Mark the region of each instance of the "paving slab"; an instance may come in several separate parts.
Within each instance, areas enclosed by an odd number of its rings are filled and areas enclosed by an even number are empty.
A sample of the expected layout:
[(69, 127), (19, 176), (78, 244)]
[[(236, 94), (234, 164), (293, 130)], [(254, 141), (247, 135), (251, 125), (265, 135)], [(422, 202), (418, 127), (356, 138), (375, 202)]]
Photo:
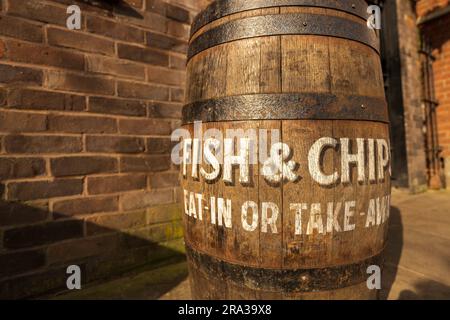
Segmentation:
[(386, 266), (383, 278), (383, 284), (382, 297), (389, 299), (450, 299), (450, 191), (431, 191), (417, 195), (411, 195), (405, 192), (395, 191), (393, 193), (388, 245), (386, 255)]

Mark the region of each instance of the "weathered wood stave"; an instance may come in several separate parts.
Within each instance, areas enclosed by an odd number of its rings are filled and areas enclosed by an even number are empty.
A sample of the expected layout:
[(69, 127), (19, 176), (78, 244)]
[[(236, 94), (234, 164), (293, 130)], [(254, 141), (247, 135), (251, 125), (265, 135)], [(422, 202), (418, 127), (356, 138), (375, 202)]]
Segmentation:
[[(211, 224), (206, 213), (203, 222), (185, 215), (185, 237), (190, 268), (193, 297), (201, 299), (263, 299), (267, 298), (286, 299), (374, 299), (378, 292), (367, 288), (365, 271), (370, 264), (382, 265), (382, 253), (386, 242), (387, 221), (372, 229), (360, 228), (353, 232), (298, 236), (293, 234), (293, 220), (289, 204), (297, 201), (300, 193), (303, 203), (337, 203), (349, 199), (359, 199), (355, 212), (365, 211), (369, 200), (390, 194), (390, 183), (388, 175), (382, 183), (353, 184), (349, 186), (340, 185), (330, 188), (319, 187), (303, 169), (308, 166), (303, 156), (314, 141), (323, 136), (389, 140), (388, 116), (378, 47), (373, 41), (357, 41), (354, 36), (336, 38), (331, 31), (327, 36), (321, 28), (319, 34), (274, 34), (265, 36), (260, 33), (227, 41), (214, 41), (190, 51), (185, 107), (183, 111), (183, 126), (194, 135), (193, 121), (202, 121), (202, 131), (213, 128), (224, 131), (228, 128), (241, 129), (263, 128), (280, 130), (283, 142), (294, 147), (293, 159), (300, 165), (301, 183), (284, 184), (275, 188), (267, 184), (258, 165), (252, 166), (252, 185), (229, 184), (219, 181), (213, 184), (182, 176), (182, 189), (202, 194), (207, 199), (211, 196), (243, 200), (232, 204), (233, 221), (240, 221), (241, 203), (247, 199), (270, 201), (280, 204), (281, 217), (278, 222), (279, 234), (247, 233), (238, 224), (231, 230)], [(214, 34), (213, 30), (247, 17), (257, 18), (263, 16), (296, 17), (301, 24), (305, 15), (319, 15), (348, 20), (365, 27), (362, 8), (366, 1), (356, 1), (357, 10), (351, 7), (326, 7), (327, 1), (287, 1), (257, 1), (263, 5), (240, 12), (236, 6), (221, 13), (217, 5), (201, 14), (194, 24), (190, 46), (211, 37), (202, 37), (202, 31)], [(340, 167), (338, 156), (332, 155), (324, 160), (324, 171)], [(368, 40), (376, 37), (376, 33), (365, 26)], [(355, 225), (363, 226), (365, 217), (355, 216)], [(352, 170), (352, 181), (356, 181), (356, 170)], [(315, 21), (308, 19), (307, 26)], [(305, 6), (314, 2), (315, 6)]]

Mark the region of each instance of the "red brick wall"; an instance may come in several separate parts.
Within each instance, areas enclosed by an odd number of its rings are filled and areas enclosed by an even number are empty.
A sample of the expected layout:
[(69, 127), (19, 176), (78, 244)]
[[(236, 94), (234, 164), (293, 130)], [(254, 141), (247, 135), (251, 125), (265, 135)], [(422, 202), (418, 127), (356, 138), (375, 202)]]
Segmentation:
[(449, 0), (420, 0), (418, 1), (417, 2), (416, 9), (418, 17), (422, 17), (431, 12), (435, 11), (435, 10), (446, 6), (450, 4)]
[[(433, 66), (434, 70), (436, 97), (440, 104), (437, 110), (439, 138), (439, 142), (443, 149), (442, 155), (446, 166), (445, 170), (447, 177), (447, 187), (450, 187), (450, 26), (450, 12), (442, 16), (426, 23), (422, 26), (422, 30), (429, 39), (433, 48), (433, 54), (436, 59)], [(449, 0), (420, 0), (417, 5), (417, 9), (419, 17), (423, 17), (430, 12), (435, 12), (440, 9), (447, 8), (450, 4)]]
[[(190, 22), (200, 3), (195, 0), (125, 0), (127, 9), (107, 5), (100, 7), (84, 3), (88, 1), (50, 0), (0, 0), (0, 177), (1, 181), (0, 220), (0, 298), (27, 297), (65, 288), (66, 269), (69, 264), (79, 264), (83, 271), (83, 284), (177, 252), (169, 247), (178, 245), (181, 237), (179, 209), (176, 204), (178, 171), (169, 160), (171, 144), (169, 139), (172, 129), (178, 126), (183, 97), (185, 58)], [(82, 8), (82, 30), (72, 32), (66, 28), (66, 5), (76, 3)]]
[(444, 148), (443, 156), (450, 157), (450, 27), (450, 15), (447, 15), (446, 17), (424, 29), (426, 33), (430, 36), (434, 47), (433, 55), (437, 58), (434, 64), (435, 87), (437, 98), (440, 103), (439, 107), (437, 111), (438, 115), (438, 125), (440, 133), (440, 143)]

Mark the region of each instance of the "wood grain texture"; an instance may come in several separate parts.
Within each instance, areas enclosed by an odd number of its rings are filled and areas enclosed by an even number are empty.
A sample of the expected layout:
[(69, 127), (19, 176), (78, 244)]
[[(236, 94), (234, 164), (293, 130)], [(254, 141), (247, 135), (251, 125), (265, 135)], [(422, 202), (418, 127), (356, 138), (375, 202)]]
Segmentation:
[[(250, 181), (247, 185), (238, 182), (239, 169), (233, 169), (234, 183), (230, 184), (219, 179), (213, 183), (181, 175), (182, 189), (202, 195), (204, 202), (203, 221), (184, 215), (186, 245), (193, 249), (222, 261), (247, 267), (283, 270), (306, 269), (322, 269), (355, 264), (382, 253), (386, 241), (387, 219), (380, 216), (380, 221), (367, 227), (368, 213), (383, 207), (382, 198), (387, 206), (390, 188), (389, 167), (382, 168), (386, 177), (381, 181), (369, 181), (371, 170), (379, 162), (368, 160), (370, 139), (389, 141), (389, 125), (379, 122), (348, 120), (287, 120), (239, 121), (201, 123), (202, 130), (215, 129), (223, 133), (230, 129), (257, 132), (261, 129), (279, 131), (283, 142), (292, 148), (292, 160), (297, 163), (297, 174), (301, 177), (295, 182), (272, 184), (262, 175), (261, 164), (250, 165)], [(188, 62), (186, 103), (237, 95), (265, 93), (330, 93), (338, 97), (359, 96), (384, 98), (384, 91), (380, 57), (372, 48), (358, 42), (324, 36), (285, 35), (246, 39), (215, 46), (196, 55)], [(244, 282), (239, 284), (197, 269), (191, 260), (190, 271), (193, 297), (204, 299), (375, 299), (378, 293), (368, 290), (365, 281), (343, 288), (316, 292), (298, 292), (257, 290)], [(340, 180), (331, 186), (320, 185), (312, 177), (309, 171), (308, 154), (316, 141), (324, 137), (335, 138), (340, 146), (325, 150), (321, 159), (321, 171), (328, 173), (338, 172), (341, 178), (345, 175), (342, 162), (342, 145), (347, 137), (350, 141), (349, 152), (356, 155), (357, 139), (364, 139), (364, 174), (367, 179), (358, 183), (358, 171), (354, 164), (349, 166), (350, 184), (345, 184)], [(365, 24), (361, 18), (329, 9), (296, 7), (285, 7), (248, 11), (227, 16), (201, 28), (192, 39), (226, 22), (252, 16), (269, 14), (310, 13), (337, 16)], [(212, 198), (231, 199), (232, 227), (228, 228), (212, 221), (210, 200)], [(258, 225), (254, 231), (243, 230), (242, 220), (242, 204), (251, 200), (258, 205)], [(271, 202), (280, 208), (275, 226), (278, 232), (274, 233), (270, 225), (266, 231), (262, 230), (261, 205)], [(293, 205), (307, 205), (299, 221)], [(246, 222), (252, 224), (252, 215), (249, 209)], [(185, 125), (186, 129), (193, 135), (193, 125)], [(296, 234), (299, 222), (301, 220), (301, 234)], [(321, 220), (322, 228), (313, 226)], [(259, 140), (256, 154), (262, 146)], [(360, 112), (365, 112), (362, 104)]]

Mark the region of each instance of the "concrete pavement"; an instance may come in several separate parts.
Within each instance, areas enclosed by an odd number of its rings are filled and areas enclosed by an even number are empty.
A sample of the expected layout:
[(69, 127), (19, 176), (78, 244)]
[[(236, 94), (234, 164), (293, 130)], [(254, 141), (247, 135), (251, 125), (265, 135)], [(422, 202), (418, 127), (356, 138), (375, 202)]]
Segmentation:
[(417, 195), (410, 195), (404, 192), (394, 191), (392, 205), (388, 247), (387, 252), (382, 297), (390, 299), (450, 299), (450, 191), (432, 191)]

